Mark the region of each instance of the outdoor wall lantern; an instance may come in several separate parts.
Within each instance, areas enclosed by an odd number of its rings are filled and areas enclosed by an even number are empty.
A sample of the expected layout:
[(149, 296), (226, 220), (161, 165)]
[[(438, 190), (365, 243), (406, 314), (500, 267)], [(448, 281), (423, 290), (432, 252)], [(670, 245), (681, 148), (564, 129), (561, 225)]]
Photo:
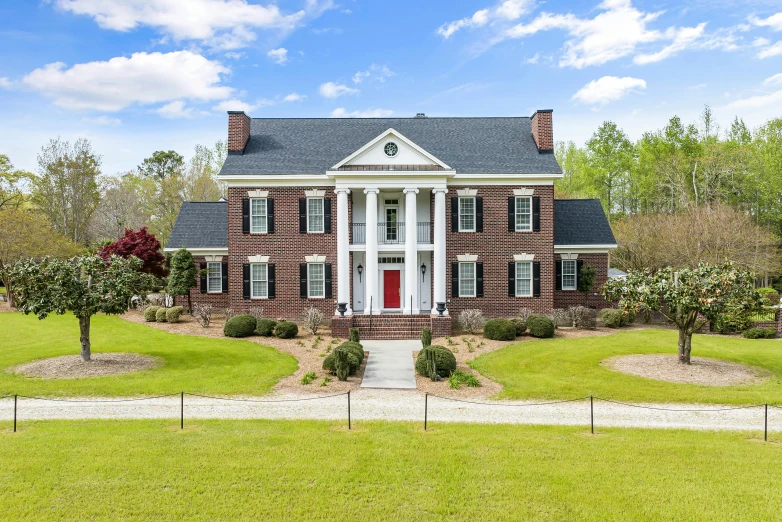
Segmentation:
[(427, 269), (425, 264), (423, 262), (420, 268), (422, 275), (422, 282), (426, 281), (425, 280), (425, 276), (426, 272)]
[(357, 266), (357, 270), (359, 277), (359, 282), (361, 282), (361, 278), (363, 271), (364, 267), (360, 264)]

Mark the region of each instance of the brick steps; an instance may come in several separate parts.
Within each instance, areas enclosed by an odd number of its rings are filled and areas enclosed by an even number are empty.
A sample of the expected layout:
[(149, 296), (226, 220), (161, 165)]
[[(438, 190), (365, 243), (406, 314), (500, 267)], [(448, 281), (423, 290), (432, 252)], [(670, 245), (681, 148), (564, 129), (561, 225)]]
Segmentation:
[[(357, 315), (341, 318), (335, 317), (332, 321), (332, 334), (342, 337), (347, 337), (349, 328), (358, 328), (361, 340), (395, 340), (420, 339), (422, 329), (433, 327), (433, 318), (430, 314), (408, 315), (372, 315), (371, 320), (372, 327), (370, 331), (370, 315)], [(438, 322), (440, 335), (450, 335), (450, 319), (446, 317), (446, 323)]]

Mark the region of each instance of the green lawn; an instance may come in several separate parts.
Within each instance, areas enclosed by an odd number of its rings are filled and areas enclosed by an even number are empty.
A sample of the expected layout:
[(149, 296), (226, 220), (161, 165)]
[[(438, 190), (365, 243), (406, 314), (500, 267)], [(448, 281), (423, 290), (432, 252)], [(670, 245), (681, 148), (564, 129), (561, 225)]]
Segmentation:
[(184, 391), (214, 394), (265, 394), (277, 382), (297, 369), (296, 359), (269, 347), (242, 340), (209, 338), (171, 334), (111, 316), (93, 316), (91, 335), (93, 353), (102, 352), (132, 352), (160, 357), (165, 361), (163, 365), (151, 370), (118, 376), (84, 379), (39, 379), (10, 374), (5, 368), (35, 359), (79, 353), (79, 329), (77, 320), (71, 315), (60, 316), (52, 315), (43, 320), (17, 313), (0, 313), (0, 333), (3, 339), (0, 355), (0, 395), (15, 393), (26, 395), (155, 395)]
[(475, 359), (468, 364), (485, 376), (505, 386), (499, 397), (516, 399), (535, 398), (564, 399), (592, 395), (623, 401), (682, 402), (739, 404), (765, 403), (782, 404), (782, 341), (766, 340), (749, 340), (741, 338), (709, 335), (697, 335), (693, 337), (693, 355), (718, 358), (764, 368), (772, 372), (773, 376), (761, 384), (727, 387), (716, 387), (671, 383), (641, 378), (612, 371), (600, 366), (600, 361), (611, 356), (625, 354), (677, 354), (677, 333), (671, 330), (649, 329), (645, 330), (621, 331), (608, 336), (571, 339), (553, 339), (513, 344)]
[(188, 424), (182, 433), (174, 421), (26, 421), (18, 434), (0, 430), (0, 502), (3, 520), (44, 520), (67, 519), (98, 520), (457, 520), (743, 520), (752, 521), (777, 519), (782, 508), (782, 445), (762, 442), (751, 434), (609, 429), (591, 437), (584, 428), (441, 424), (424, 433), (419, 424), (373, 422), (360, 424), (350, 433), (340, 423), (308, 421), (202, 421)]

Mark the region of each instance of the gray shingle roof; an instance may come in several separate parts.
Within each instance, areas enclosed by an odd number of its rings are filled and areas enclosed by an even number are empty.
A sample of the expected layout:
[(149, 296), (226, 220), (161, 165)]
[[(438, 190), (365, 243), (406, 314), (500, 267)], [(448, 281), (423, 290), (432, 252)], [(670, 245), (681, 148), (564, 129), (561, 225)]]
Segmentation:
[(310, 174), (323, 174), (331, 167), (357, 150), (389, 128), (394, 129), (460, 173), (559, 174), (561, 170), (552, 153), (539, 153), (532, 137), (530, 117), (433, 118), (257, 118), (251, 120), (251, 135), (243, 155), (229, 155), (221, 170), (221, 175)]
[(227, 201), (217, 202), (183, 202), (171, 235), (165, 248), (228, 248), (228, 216)]
[(554, 245), (598, 245), (617, 244), (599, 199), (573, 199), (569, 200), (554, 200)]

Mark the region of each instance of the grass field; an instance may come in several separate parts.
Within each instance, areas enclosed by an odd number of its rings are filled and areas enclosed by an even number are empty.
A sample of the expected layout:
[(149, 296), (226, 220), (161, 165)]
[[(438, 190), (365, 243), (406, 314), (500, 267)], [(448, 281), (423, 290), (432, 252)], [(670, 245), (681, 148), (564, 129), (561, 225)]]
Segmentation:
[(52, 315), (43, 320), (17, 313), (0, 313), (0, 331), (3, 338), (3, 347), (0, 351), (0, 395), (15, 393), (27, 395), (156, 395), (184, 391), (214, 394), (249, 394), (258, 395), (268, 392), (274, 384), (297, 369), (296, 359), (272, 348), (241, 340), (209, 338), (171, 334), (111, 316), (93, 316), (91, 335), (93, 352), (132, 352), (160, 357), (165, 363), (155, 369), (124, 375), (85, 379), (39, 379), (10, 374), (5, 368), (36, 359), (70, 354), (78, 355), (80, 350), (78, 321), (71, 315), (60, 316)]
[(200, 421), (180, 432), (176, 422), (158, 421), (25, 422), (20, 433), (0, 430), (0, 501), (4, 520), (82, 519), (205, 520), (576, 520), (776, 520), (782, 509), (782, 445), (762, 442), (748, 434), (655, 430), (604, 430), (592, 437), (582, 428), (441, 424), (424, 433), (419, 425), (377, 422), (359, 425), (350, 433), (341, 424), (309, 421)]
[(744, 386), (716, 387), (671, 383), (641, 378), (612, 371), (601, 366), (599, 362), (608, 357), (625, 354), (677, 354), (677, 332), (669, 330), (651, 329), (646, 330), (621, 331), (609, 336), (568, 339), (554, 339), (514, 344), (476, 358), (468, 364), (485, 376), (505, 386), (499, 397), (515, 399), (534, 398), (564, 399), (590, 395), (625, 401), (722, 403), (729, 404), (743, 404), (762, 403), (782, 404), (782, 341), (766, 340), (749, 340), (741, 338), (709, 335), (694, 335), (692, 356), (713, 357), (759, 367), (770, 371), (774, 375), (762, 383)]

